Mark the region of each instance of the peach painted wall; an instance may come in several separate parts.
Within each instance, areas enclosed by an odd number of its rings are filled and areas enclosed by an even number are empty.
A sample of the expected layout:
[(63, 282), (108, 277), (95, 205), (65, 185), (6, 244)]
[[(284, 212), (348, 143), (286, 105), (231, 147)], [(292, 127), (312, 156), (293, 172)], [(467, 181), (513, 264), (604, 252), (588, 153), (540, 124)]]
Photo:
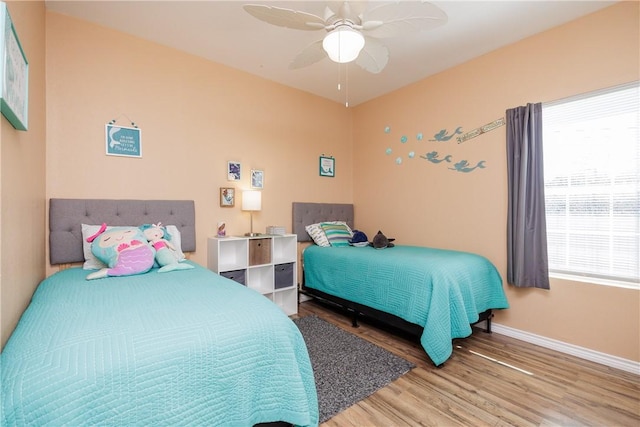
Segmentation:
[[(479, 252), (490, 258), (505, 276), (506, 180), (504, 127), (460, 145), (448, 144), (446, 149), (425, 140), (441, 129), (474, 128), (504, 115), (504, 109), (530, 102), (546, 101), (638, 79), (638, 3), (626, 2), (484, 56), (359, 107), (351, 109), (183, 53), (61, 15), (45, 12), (41, 2), (8, 2), (30, 60), (30, 132), (18, 133), (2, 118), (0, 218), (2, 341), (6, 340), (43, 273), (42, 260), (46, 258), (45, 206), (49, 197), (180, 198), (196, 200), (198, 248), (192, 259), (206, 263), (206, 237), (212, 234), (217, 220), (226, 220), (232, 233), (248, 231), (249, 217), (238, 208), (225, 209), (218, 207), (218, 187), (229, 185), (223, 173), (228, 159), (241, 161), (245, 169), (257, 168), (265, 171), (264, 209), (255, 218), (256, 230), (275, 223), (290, 228), (291, 201), (355, 202), (358, 227), (372, 233), (380, 228), (403, 243), (420, 244)], [(554, 279), (551, 291), (513, 289), (505, 285), (512, 307), (497, 317), (500, 324), (636, 361), (639, 361), (639, 292)], [(119, 124), (128, 125), (126, 115), (143, 129), (143, 159), (129, 159), (104, 156), (104, 124), (117, 116)], [(486, 160), (487, 168), (467, 174), (444, 170), (417, 157), (434, 150), (472, 161)], [(334, 154), (338, 165), (336, 179), (320, 178), (317, 174), (318, 154)], [(410, 145), (415, 147), (416, 159), (405, 158)], [(44, 81), (45, 37), (46, 41), (46, 112)], [(405, 157), (402, 166), (393, 162), (399, 152)], [(410, 138), (405, 146), (398, 141), (404, 133)], [(417, 144), (416, 133), (423, 132), (425, 141)], [(235, 187), (249, 187), (246, 177)], [(383, 154), (387, 146), (395, 149), (392, 155)], [(19, 230), (28, 229), (27, 238)]]
[[(238, 235), (249, 231), (250, 215), (241, 211), (239, 196), (234, 208), (219, 208), (219, 187), (230, 186), (240, 189), (249, 187), (249, 169), (264, 170), (263, 210), (254, 215), (254, 231), (264, 231), (267, 225), (281, 225), (291, 232), (291, 202), (296, 201), (352, 202), (352, 182), (351, 113), (344, 106), (187, 54), (80, 20), (47, 12), (47, 119), (47, 197), (93, 198), (194, 199), (196, 204), (197, 250), (191, 259), (206, 265), (206, 238), (214, 235), (217, 221), (226, 221), (228, 233)], [(105, 123), (119, 117), (117, 124), (128, 126), (130, 117), (142, 130), (142, 159), (105, 156)], [(322, 153), (336, 157), (336, 178), (319, 177), (318, 161)], [(227, 182), (226, 167), (229, 160), (240, 161), (244, 170), (241, 183)]]
[(18, 131), (2, 116), (0, 120), (0, 268), (0, 300), (1, 348), (5, 344), (31, 297), (38, 283), (44, 278), (45, 268), (43, 263), (45, 248), (45, 106), (45, 11), (43, 2), (8, 1), (7, 6), (29, 64), (29, 92), (28, 131)]
[[(622, 2), (609, 8), (503, 48), (357, 107), (354, 112), (354, 180), (355, 225), (368, 233), (375, 233), (379, 228), (402, 244), (415, 244), (477, 252), (490, 258), (506, 279), (506, 222), (507, 202), (505, 126), (460, 144), (453, 139), (448, 143), (427, 141), (443, 128), (451, 132), (459, 126), (468, 131), (504, 116), (506, 109), (532, 102), (544, 102), (636, 80), (640, 77), (639, 10), (637, 2)], [(640, 291), (553, 279), (551, 290), (519, 289), (504, 284), (512, 308), (496, 315), (496, 323), (523, 331), (635, 361), (640, 361)], [(486, 168), (464, 173), (448, 170), (454, 163), (434, 164), (418, 157), (432, 151), (453, 155), (454, 162), (465, 158), (473, 167), (481, 160), (486, 161)], [(417, 141), (417, 133), (424, 133), (423, 141)], [(407, 156), (410, 151), (416, 152), (413, 160)], [(395, 164), (396, 157), (401, 157), (402, 164)], [(406, 143), (400, 142), (403, 135), (408, 137)], [(392, 130), (385, 134), (386, 125)]]

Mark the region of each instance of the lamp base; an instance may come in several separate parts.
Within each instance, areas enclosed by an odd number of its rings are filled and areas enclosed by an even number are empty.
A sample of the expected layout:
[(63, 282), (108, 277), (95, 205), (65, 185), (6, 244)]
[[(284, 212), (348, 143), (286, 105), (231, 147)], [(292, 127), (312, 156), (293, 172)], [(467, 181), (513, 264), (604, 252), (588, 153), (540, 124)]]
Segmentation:
[(262, 235), (260, 234), (262, 233), (247, 232), (249, 233), (245, 233), (244, 236), (250, 237), (254, 237)]

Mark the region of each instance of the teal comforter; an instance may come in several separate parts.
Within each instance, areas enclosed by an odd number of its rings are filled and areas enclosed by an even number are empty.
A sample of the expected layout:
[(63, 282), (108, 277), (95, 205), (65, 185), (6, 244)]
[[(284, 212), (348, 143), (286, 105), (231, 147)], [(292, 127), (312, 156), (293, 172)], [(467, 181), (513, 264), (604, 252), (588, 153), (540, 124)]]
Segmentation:
[(469, 336), (472, 332), (470, 325), (480, 319), (478, 314), (490, 309), (501, 309), (508, 308), (501, 277), (493, 264), (487, 259), (479, 255), (463, 252), (411, 246), (397, 246), (380, 250), (372, 247), (323, 247), (312, 245), (304, 250), (304, 264), (305, 286), (394, 315), (424, 328), (420, 343), (434, 363), (439, 366), (452, 355), (452, 339)]
[(314, 377), (304, 340), (294, 323), (271, 301), (254, 291), (193, 264), (197, 268), (166, 273), (155, 270), (143, 275), (86, 281), (87, 271), (75, 268), (56, 273), (41, 283), (1, 355), (2, 402), (0, 418), (2, 425), (52, 425), (176, 426), (180, 425), (243, 426), (279, 420), (302, 426), (313, 426), (318, 424), (318, 409)]

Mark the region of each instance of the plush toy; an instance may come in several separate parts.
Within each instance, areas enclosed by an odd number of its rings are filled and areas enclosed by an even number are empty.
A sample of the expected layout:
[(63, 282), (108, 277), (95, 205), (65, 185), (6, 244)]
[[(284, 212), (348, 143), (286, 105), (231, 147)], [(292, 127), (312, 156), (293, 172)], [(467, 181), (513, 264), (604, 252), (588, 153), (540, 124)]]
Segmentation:
[(396, 239), (392, 238), (387, 238), (381, 231), (377, 231), (379, 232), (374, 236), (373, 241), (369, 244), (372, 246), (376, 249), (391, 248), (395, 246), (392, 242)]
[(353, 235), (351, 239), (350, 238), (349, 243), (351, 246), (362, 247), (367, 246), (369, 245), (368, 240), (368, 238), (365, 233), (359, 230), (353, 230)]
[(157, 224), (145, 224), (140, 227), (145, 237), (155, 250), (156, 251), (155, 260), (160, 266), (159, 272), (166, 272), (176, 270), (190, 269), (195, 268), (189, 264), (180, 263), (175, 251), (175, 248), (170, 241), (171, 236), (167, 231), (165, 227), (159, 223)]
[(109, 267), (90, 273), (85, 279), (89, 280), (112, 276), (122, 276), (146, 273), (152, 268), (154, 263), (155, 251), (149, 243), (140, 229), (136, 227), (114, 227), (107, 229), (107, 225), (103, 223), (99, 231), (92, 236), (88, 237), (86, 241), (91, 242), (91, 252)]

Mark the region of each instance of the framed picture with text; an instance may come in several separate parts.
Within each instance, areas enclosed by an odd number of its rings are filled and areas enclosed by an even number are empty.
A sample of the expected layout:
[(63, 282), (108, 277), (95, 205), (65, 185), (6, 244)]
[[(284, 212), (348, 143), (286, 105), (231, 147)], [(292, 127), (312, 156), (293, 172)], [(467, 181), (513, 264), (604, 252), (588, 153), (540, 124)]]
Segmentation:
[(0, 2), (0, 110), (15, 129), (26, 131), (28, 127), (28, 84), (29, 66), (5, 2)]
[(138, 128), (125, 127), (113, 124), (105, 124), (106, 144), (106, 155), (142, 158), (141, 130)]
[(319, 161), (319, 175), (327, 177), (335, 177), (335, 158), (331, 157), (320, 156)]

